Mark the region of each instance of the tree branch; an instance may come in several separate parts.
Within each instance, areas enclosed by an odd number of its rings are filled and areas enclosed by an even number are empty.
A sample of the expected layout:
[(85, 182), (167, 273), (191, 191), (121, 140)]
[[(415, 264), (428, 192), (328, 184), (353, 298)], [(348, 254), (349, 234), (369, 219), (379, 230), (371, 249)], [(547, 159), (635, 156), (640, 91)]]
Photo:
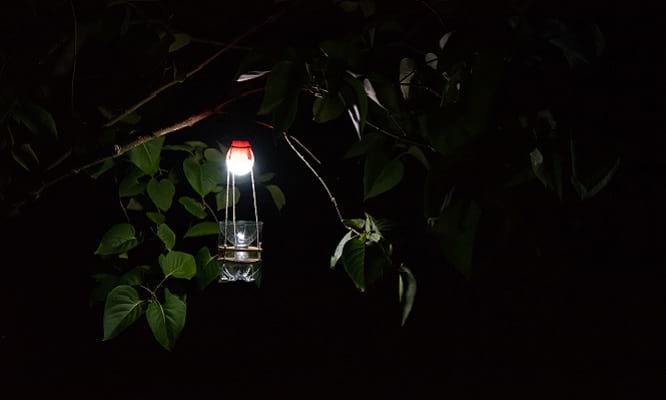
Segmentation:
[(175, 79), (154, 90), (149, 95), (104, 124), (103, 127), (107, 128), (114, 125), (158, 96), (162, 92), (174, 86), (183, 82), (200, 71), (217, 58), (227, 51), (237, 46), (237, 44), (266, 25), (275, 21), (284, 13), (284, 9), (279, 12), (270, 16), (261, 23), (252, 27), (229, 42), (223, 47), (186, 74), (183, 78)]
[(325, 182), (312, 166), (306, 159), (296, 148), (291, 142), (289, 137), (286, 132), (282, 132), (283, 135), (287, 143), (294, 152), (303, 162), (310, 170), (320, 182), (323, 187), (327, 193), (334, 207), (340, 221), (345, 228), (346, 229), (358, 233), (352, 228), (348, 226), (344, 223), (344, 219), (339, 208), (336, 200), (331, 191)]
[(366, 120), (366, 124), (380, 133), (390, 137), (404, 143), (426, 148), (432, 151), (436, 151), (436, 149), (429, 144), (410, 139), (409, 137), (401, 136), (392, 133), (387, 131), (372, 123)]
[[(41, 186), (31, 192), (33, 198), (37, 198), (47, 189), (54, 185), (80, 173), (80, 172), (109, 160), (116, 158), (126, 153), (136, 147), (152, 140), (166, 135), (192, 126), (214, 115), (221, 113), (224, 108), (244, 98), (263, 91), (264, 87), (248, 90), (221, 103), (214, 108), (194, 115), (182, 121), (139, 137), (132, 141), (126, 144), (113, 146), (113, 153), (86, 163), (44, 182)], [(20, 209), (29, 199), (25, 199), (13, 205), (14, 211)]]

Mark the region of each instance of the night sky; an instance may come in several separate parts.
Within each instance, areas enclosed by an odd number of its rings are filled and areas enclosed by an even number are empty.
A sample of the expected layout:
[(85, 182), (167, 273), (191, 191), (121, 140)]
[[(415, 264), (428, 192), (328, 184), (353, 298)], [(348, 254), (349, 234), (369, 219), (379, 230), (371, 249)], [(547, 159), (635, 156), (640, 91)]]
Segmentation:
[[(647, 384), (666, 382), (664, 350), (665, 327), (664, 264), (665, 215), (664, 162), (663, 98), (652, 93), (663, 81), (663, 45), (655, 45), (657, 13), (633, 8), (620, 18), (619, 7), (581, 7), (586, 16), (594, 15), (607, 35), (608, 53), (594, 75), (578, 77), (581, 90), (601, 87), (604, 99), (590, 98), (590, 110), (600, 109), (601, 128), (621, 144), (622, 165), (613, 181), (592, 201), (562, 205), (554, 195), (535, 186), (525, 190), (523, 211), (535, 232), (547, 225), (550, 245), (538, 262), (521, 252), (522, 243), (509, 243), (492, 249), (497, 258), (484, 261), (482, 273), (469, 281), (444, 261), (423, 232), (422, 221), (407, 220), (392, 205), (418, 208), (420, 199), (390, 195), (369, 205), (376, 210), (387, 210), (403, 230), (414, 233), (407, 248), (419, 284), (414, 311), (402, 328), (395, 279), (385, 279), (366, 293), (359, 293), (342, 269), (328, 269), (329, 258), (343, 232), (323, 188), (282, 141), (275, 141), (271, 132), (253, 123), (259, 99), (242, 103), (233, 114), (212, 120), (177, 134), (181, 140), (227, 141), (239, 134), (252, 141), (260, 167), (274, 171), (288, 201), (279, 214), (266, 191), (258, 192), (260, 217), (265, 223), (263, 280), (260, 288), (250, 284), (215, 284), (188, 297), (187, 323), (173, 353), (166, 352), (154, 340), (144, 317), (112, 341), (102, 342), (102, 304), (89, 304), (98, 259), (93, 253), (107, 227), (123, 220), (113, 182), (78, 176), (61, 183), (24, 208), (21, 215), (1, 222), (2, 253), (0, 285), (0, 382), (5, 392), (15, 386), (24, 396), (66, 394), (74, 398), (124, 398), (225, 396), (229, 398), (288, 395), (304, 397), (494, 398), (504, 393), (537, 399), (660, 398)], [(351, 134), (333, 144), (325, 138), (351, 128), (345, 122), (322, 126), (307, 121), (313, 130), (306, 143), (325, 163), (320, 169), (346, 214), (361, 214), (360, 179), (352, 180), (363, 168), (355, 162), (339, 160), (354, 138)], [(209, 84), (229, 85), (228, 76), (233, 68), (220, 61), (180, 91), (183, 99), (198, 98), (204, 104), (216, 101)], [(404, 183), (421, 191), (422, 180), (417, 175)], [(166, 115), (178, 107), (177, 99), (163, 104)], [(188, 101), (178, 115), (196, 111), (196, 104)], [(276, 43), (295, 31), (275, 35)]]

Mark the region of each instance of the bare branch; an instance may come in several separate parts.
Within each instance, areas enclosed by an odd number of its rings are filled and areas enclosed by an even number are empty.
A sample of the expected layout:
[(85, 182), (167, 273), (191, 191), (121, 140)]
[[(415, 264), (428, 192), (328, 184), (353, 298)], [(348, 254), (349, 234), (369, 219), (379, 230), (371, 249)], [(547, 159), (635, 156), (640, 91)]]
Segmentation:
[[(249, 90), (241, 93), (221, 103), (214, 108), (194, 115), (185, 120), (142, 136), (126, 144), (113, 146), (113, 152), (106, 156), (94, 160), (72, 169), (47, 181), (43, 182), (41, 186), (31, 192), (32, 198), (36, 199), (47, 189), (67, 179), (80, 173), (80, 172), (109, 160), (116, 158), (126, 153), (136, 147), (152, 140), (166, 135), (192, 126), (214, 115), (221, 113), (224, 108), (244, 98), (263, 91), (263, 87)], [(20, 209), (30, 199), (25, 199), (13, 205), (14, 211)]]
[(292, 143), (289, 137), (286, 132), (282, 132), (285, 139), (287, 143), (294, 152), (303, 162), (306, 165), (319, 181), (325, 190), (329, 197), (334, 207), (340, 221), (346, 229), (353, 231), (357, 233), (354, 229), (348, 226), (344, 223), (344, 219), (341, 213), (336, 200), (331, 191), (325, 182), (312, 166), (306, 159), (296, 148)]
[(290, 136), (290, 138), (300, 146), (303, 150), (307, 152), (314, 161), (318, 163), (317, 164), (321, 165), (322, 163), (308, 148), (295, 137), (294, 136)]

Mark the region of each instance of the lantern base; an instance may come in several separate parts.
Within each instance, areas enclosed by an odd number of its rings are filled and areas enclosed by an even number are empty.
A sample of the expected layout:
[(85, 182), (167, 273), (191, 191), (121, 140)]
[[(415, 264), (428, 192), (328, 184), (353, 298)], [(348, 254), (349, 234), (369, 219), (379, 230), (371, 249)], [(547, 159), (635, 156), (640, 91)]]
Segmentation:
[(220, 277), (218, 282), (222, 283), (231, 282), (254, 282), (260, 280), (262, 263), (261, 262), (251, 263), (227, 261), (222, 261), (219, 263), (220, 269)]

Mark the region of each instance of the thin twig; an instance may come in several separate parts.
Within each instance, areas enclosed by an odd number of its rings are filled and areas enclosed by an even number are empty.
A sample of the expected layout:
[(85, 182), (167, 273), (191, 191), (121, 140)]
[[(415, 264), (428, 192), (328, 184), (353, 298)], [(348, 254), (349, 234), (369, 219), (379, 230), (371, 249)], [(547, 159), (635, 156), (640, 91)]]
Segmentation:
[(235, 46), (247, 37), (261, 29), (266, 25), (275, 21), (284, 13), (284, 9), (266, 19), (261, 23), (252, 27), (229, 42), (223, 47), (186, 74), (183, 78), (173, 80), (162, 86), (156, 89), (143, 99), (115, 117), (103, 125), (104, 129), (112, 126), (127, 116), (155, 98), (164, 91), (174, 86), (183, 82), (200, 71), (224, 53)]
[(411, 144), (417, 146), (426, 148), (432, 151), (436, 151), (436, 149), (429, 144), (413, 140), (407, 137), (397, 135), (387, 131), (372, 123), (366, 120), (366, 124), (371, 127), (378, 131), (378, 132), (404, 143)]
[[(191, 37), (191, 42), (194, 43), (207, 44), (215, 46), (222, 47), (228, 46), (228, 43), (219, 41), (201, 38), (193, 37)], [(248, 46), (234, 45), (229, 48), (232, 49), (248, 51), (252, 50), (252, 47)]]
[(312, 159), (320, 165), (323, 163), (310, 151), (310, 150), (295, 137), (290, 135), (290, 138), (296, 142), (302, 149), (308, 153)]
[(440, 99), (442, 98), (441, 94), (440, 94), (433, 89), (425, 85), (416, 84), (408, 83), (402, 83), (399, 85), (404, 86), (408, 86), (420, 88), (425, 90)]
[(122, 201), (122, 198), (119, 197), (119, 203), (123, 212), (124, 215), (128, 223), (130, 222), (130, 219), (125, 206), (124, 205)]
[(71, 82), (70, 103), (71, 113), (74, 114), (75, 112), (75, 80), (77, 63), (78, 51), (78, 29), (76, 12), (73, 4), (73, 0), (69, 0), (73, 21), (73, 54), (72, 67)]
[(403, 136), (408, 136), (407, 132), (404, 129), (398, 122), (393, 114), (389, 111), (388, 110), (388, 115), (391, 120), (398, 128)]
[(424, 5), (424, 7), (428, 8), (436, 17), (444, 30), (448, 31), (447, 27), (442, 17), (438, 11), (431, 5), (426, 1), (424, 0), (418, 0), (416, 1)]
[(345, 228), (349, 230), (353, 231), (357, 233), (354, 229), (348, 226), (344, 223), (344, 219), (341, 213), (336, 200), (329, 188), (325, 182), (312, 166), (306, 159), (296, 148), (292, 143), (288, 135), (283, 131), (283, 135), (287, 143), (290, 147), (316, 177), (324, 188), (328, 195), (334, 207), (340, 221)]
[(210, 205), (206, 202), (204, 197), (202, 195), (202, 202), (205, 206), (211, 213), (215, 221), (219, 226), (219, 220), (216, 214), (216, 213)]

